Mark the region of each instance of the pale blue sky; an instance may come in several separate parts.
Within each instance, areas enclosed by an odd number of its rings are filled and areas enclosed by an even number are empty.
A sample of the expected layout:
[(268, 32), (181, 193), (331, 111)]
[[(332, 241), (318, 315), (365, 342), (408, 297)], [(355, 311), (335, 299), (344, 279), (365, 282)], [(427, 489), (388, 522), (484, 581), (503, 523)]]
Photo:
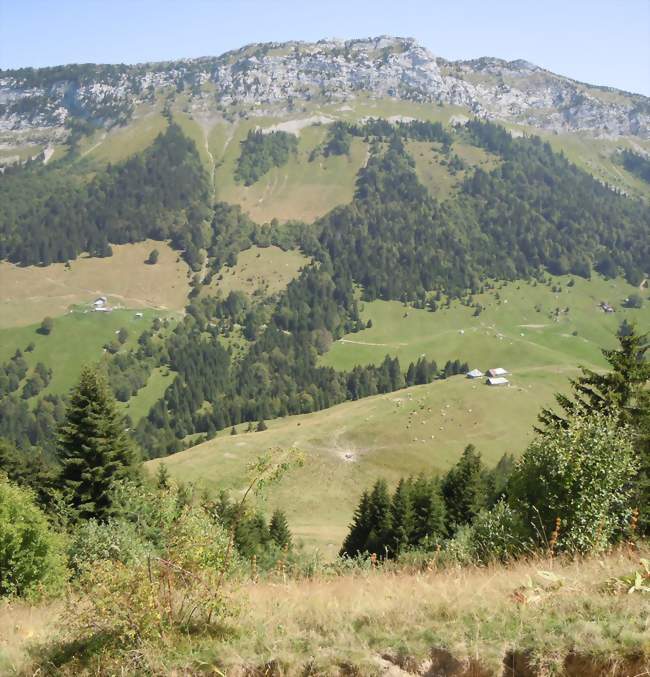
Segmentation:
[(326, 37), (354, 38), (388, 34), (414, 37), (436, 54), (449, 59), (472, 58), (488, 55), (507, 59), (524, 58), (550, 70), (590, 83), (613, 86), (650, 95), (650, 0), (528, 0), (459, 0), (443, 2), (439, 0), (110, 0), (0, 0), (0, 67), (41, 66), (77, 62), (129, 63), (219, 54), (251, 42), (318, 39)]

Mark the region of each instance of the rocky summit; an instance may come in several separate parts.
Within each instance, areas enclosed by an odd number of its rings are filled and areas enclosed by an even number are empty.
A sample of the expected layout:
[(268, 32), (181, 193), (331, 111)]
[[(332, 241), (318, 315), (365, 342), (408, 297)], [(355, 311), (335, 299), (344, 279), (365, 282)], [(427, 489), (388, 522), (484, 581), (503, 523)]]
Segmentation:
[(107, 127), (128, 122), (139, 105), (149, 103), (166, 91), (187, 91), (204, 106), (216, 110), (237, 106), (241, 110), (256, 110), (271, 114), (288, 110), (305, 101), (350, 101), (361, 96), (398, 99), (463, 107), (471, 115), (559, 132), (582, 132), (599, 137), (633, 136), (650, 139), (650, 99), (642, 95), (590, 85), (557, 75), (524, 60), (508, 61), (488, 57), (469, 61), (449, 61), (437, 56), (411, 38), (381, 37), (359, 40), (325, 40), (315, 43), (297, 42), (253, 44), (220, 56), (133, 65), (72, 65), (38, 69), (0, 70), (0, 132), (4, 141), (23, 135), (36, 133), (48, 138), (64, 138), (76, 120)]

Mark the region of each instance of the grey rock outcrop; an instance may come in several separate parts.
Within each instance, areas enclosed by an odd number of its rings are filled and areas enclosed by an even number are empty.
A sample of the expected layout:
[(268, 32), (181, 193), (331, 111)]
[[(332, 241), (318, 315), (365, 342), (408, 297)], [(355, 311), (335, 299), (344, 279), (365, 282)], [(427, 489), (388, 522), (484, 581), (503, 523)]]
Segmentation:
[(103, 127), (128, 121), (139, 104), (150, 102), (162, 91), (188, 90), (192, 96), (205, 96), (205, 84), (211, 84), (213, 106), (288, 107), (301, 100), (349, 101), (362, 94), (375, 98), (390, 97), (412, 101), (459, 105), (476, 115), (561, 132), (583, 132), (598, 136), (637, 136), (650, 139), (650, 98), (640, 95), (584, 84), (552, 73), (523, 60), (508, 62), (493, 58), (453, 62), (439, 58), (410, 38), (381, 37), (362, 40), (254, 44), (221, 56), (132, 66), (118, 65), (75, 65), (52, 68), (0, 71), (0, 132), (4, 137), (29, 130), (55, 133), (82, 121)]

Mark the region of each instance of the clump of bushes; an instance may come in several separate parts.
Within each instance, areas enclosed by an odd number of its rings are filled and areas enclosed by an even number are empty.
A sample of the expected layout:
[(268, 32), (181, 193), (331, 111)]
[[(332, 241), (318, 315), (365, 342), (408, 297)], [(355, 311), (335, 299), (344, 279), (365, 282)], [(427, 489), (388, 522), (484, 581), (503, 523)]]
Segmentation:
[(33, 494), (27, 489), (16, 486), (0, 474), (0, 596), (11, 596), (30, 597), (54, 594), (61, 591), (66, 581), (68, 572), (65, 564), (64, 541), (60, 535), (53, 531), (45, 515), (37, 505)]

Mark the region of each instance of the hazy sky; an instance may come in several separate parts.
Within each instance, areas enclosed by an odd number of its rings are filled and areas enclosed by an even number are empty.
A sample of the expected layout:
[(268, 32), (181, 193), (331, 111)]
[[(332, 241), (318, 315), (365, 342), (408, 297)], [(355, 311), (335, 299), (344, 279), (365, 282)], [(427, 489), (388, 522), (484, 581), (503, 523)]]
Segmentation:
[(386, 34), (415, 37), (435, 54), (449, 59), (470, 58), (488, 55), (507, 59), (524, 58), (550, 70), (590, 83), (608, 85), (650, 95), (650, 0), (534, 0), (452, 0), (359, 0), (0, 0), (0, 67), (41, 66), (77, 62), (129, 63), (218, 54), (252, 42), (298, 39), (311, 41), (327, 37), (353, 38)]

